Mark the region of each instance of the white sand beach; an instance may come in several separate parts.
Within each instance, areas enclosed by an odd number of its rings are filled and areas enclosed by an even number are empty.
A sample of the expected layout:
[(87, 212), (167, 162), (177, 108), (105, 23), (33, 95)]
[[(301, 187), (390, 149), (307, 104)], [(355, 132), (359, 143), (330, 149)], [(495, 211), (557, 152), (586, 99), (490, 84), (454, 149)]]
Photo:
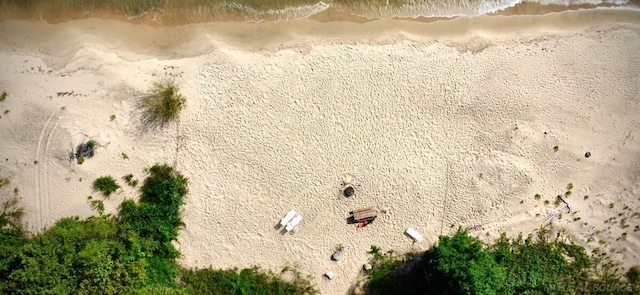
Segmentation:
[[(305, 20), (281, 23), (210, 23), (171, 27), (158, 27), (99, 19), (88, 19), (55, 24), (21, 21), (0, 21), (0, 89), (9, 95), (0, 105), (0, 176), (11, 178), (11, 185), (0, 192), (0, 198), (9, 198), (17, 187), (29, 229), (37, 232), (63, 217), (93, 215), (86, 198), (92, 194), (91, 181), (102, 175), (144, 177), (143, 168), (162, 161), (173, 165), (191, 181), (183, 216), (186, 226), (176, 244), (184, 256), (179, 261), (187, 267), (248, 267), (256, 264), (276, 271), (286, 265), (296, 265), (303, 274), (310, 274), (322, 294), (344, 294), (356, 281), (372, 244), (401, 252), (428, 249), (440, 234), (454, 233), (458, 226), (470, 227), (472, 235), (492, 240), (504, 231), (513, 235), (538, 229), (558, 206), (552, 203), (573, 184), (572, 194), (565, 197), (573, 212), (553, 219), (553, 229), (565, 231), (576, 242), (593, 249), (601, 239), (625, 266), (640, 262), (640, 213), (640, 176), (640, 11), (609, 8), (526, 16), (483, 16), (425, 23), (396, 20), (375, 21), (362, 24)], [(179, 123), (160, 131), (141, 132), (136, 98), (162, 77), (174, 77), (188, 101)], [(68, 152), (89, 135), (103, 144), (95, 156), (81, 165), (69, 161)], [(361, 229), (346, 223), (350, 210), (370, 206), (389, 209), (370, 225)], [(274, 227), (290, 208), (305, 216), (296, 234), (283, 234)], [(112, 213), (124, 198), (136, 197), (136, 190), (121, 183), (123, 188), (104, 203)], [(339, 194), (345, 180), (356, 186), (356, 196), (347, 199)], [(424, 243), (415, 243), (402, 232), (411, 226), (425, 237)], [(342, 260), (335, 262), (329, 259), (337, 244), (345, 246)], [(321, 274), (332, 270), (336, 278), (327, 281)], [(628, 228), (619, 224), (626, 216)], [(616, 222), (604, 222), (615, 215)]]

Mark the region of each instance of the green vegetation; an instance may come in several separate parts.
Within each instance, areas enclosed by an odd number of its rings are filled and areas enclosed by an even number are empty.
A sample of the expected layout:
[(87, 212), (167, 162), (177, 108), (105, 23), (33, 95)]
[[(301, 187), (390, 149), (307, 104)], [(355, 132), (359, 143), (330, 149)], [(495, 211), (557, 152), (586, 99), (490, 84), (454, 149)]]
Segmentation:
[(19, 211), (10, 206), (0, 215), (0, 294), (198, 294), (317, 294), (316, 290), (294, 270), (286, 267), (281, 275), (263, 271), (256, 267), (242, 270), (215, 270), (210, 268), (191, 270), (181, 269), (175, 260), (180, 254), (172, 243), (177, 237), (178, 231), (183, 225), (179, 212), (187, 191), (188, 180), (166, 165), (156, 165), (147, 170), (150, 175), (143, 181), (139, 203), (129, 199), (121, 204), (118, 215), (104, 214), (104, 203), (88, 197), (91, 207), (101, 215), (82, 220), (77, 217), (60, 219), (47, 231), (28, 239), (19, 223), (12, 221)]
[(3, 91), (0, 95), (0, 102), (1, 102), (5, 101), (8, 95), (6, 91)]
[(553, 150), (556, 152), (560, 151), (559, 150), (559, 146), (554, 146)]
[(128, 160), (129, 158), (127, 154), (123, 152), (122, 151), (121, 156), (124, 160)]
[(614, 207), (614, 203), (610, 203), (608, 207), (610, 208), (610, 209)]
[(108, 197), (120, 187), (112, 176), (104, 176), (96, 179), (93, 183), (93, 189), (97, 191), (99, 191), (106, 197)]
[(8, 178), (0, 178), (0, 188), (1, 188), (9, 184), (10, 183), (10, 179)]
[(557, 195), (554, 201), (554, 205), (559, 205), (561, 201), (561, 196), (559, 195)]
[(536, 194), (535, 197), (536, 200), (540, 200), (541, 199), (541, 195), (540, 194)]
[(97, 144), (98, 143), (94, 140), (92, 139), (88, 141), (87, 140), (86, 144), (85, 144), (88, 149), (92, 150), (96, 148)]
[(137, 186), (138, 182), (138, 180), (137, 179), (133, 179), (133, 174), (128, 174), (123, 177), (123, 179), (129, 186), (133, 187)]
[(404, 257), (394, 256), (392, 252), (382, 253), (378, 247), (372, 245), (371, 256), (372, 270), (368, 273), (363, 285), (367, 294), (552, 294), (576, 294), (577, 286), (594, 285), (622, 286), (617, 289), (609, 290), (611, 294), (628, 294), (627, 287), (640, 288), (640, 269), (636, 267), (629, 270), (625, 276), (619, 273), (618, 265), (612, 262), (611, 257), (597, 249), (589, 256), (584, 248), (567, 241), (560, 234), (553, 239), (547, 238), (548, 233), (546, 229), (541, 229), (536, 236), (509, 238), (504, 234), (493, 244), (485, 244), (469, 236), (466, 230), (459, 229), (452, 237), (440, 236), (438, 244), (421, 254), (410, 254)]
[[(275, 274), (269, 271), (264, 271), (257, 267), (253, 267), (239, 271), (237, 269), (221, 270), (215, 270), (211, 268), (188, 270), (182, 272), (181, 280), (191, 294), (226, 294), (269, 295), (310, 294), (319, 294), (311, 285), (308, 279), (303, 277), (294, 269), (285, 267), (280, 274)], [(281, 276), (289, 276), (293, 278), (289, 281), (282, 281)], [(229, 290), (235, 290), (235, 293), (229, 293)], [(215, 285), (210, 282), (217, 282)]]
[(93, 201), (92, 196), (88, 196), (88, 198), (87, 198), (90, 202), (90, 206), (93, 210), (97, 211), (100, 215), (103, 215), (105, 209), (104, 207), (104, 203), (100, 200), (94, 200)]
[(140, 104), (143, 110), (143, 121), (146, 125), (159, 126), (161, 127), (170, 122), (178, 119), (181, 111), (186, 101), (185, 97), (179, 93), (179, 88), (173, 80), (164, 80), (166, 81), (154, 83), (148, 93), (142, 96), (141, 99)]
[(96, 150), (99, 145), (97, 141), (92, 139), (90, 140), (82, 143), (77, 146), (75, 151), (71, 153), (70, 154), (71, 158), (75, 158), (76, 159), (78, 164), (82, 164), (88, 158), (90, 158), (94, 156)]
[(588, 194), (587, 196), (586, 194), (583, 199), (586, 200), (589, 198)]
[(573, 187), (573, 183), (569, 183), (567, 186), (567, 190), (572, 190), (574, 186)]
[(116, 115), (114, 114), (113, 113), (110, 117), (110, 121), (114, 121), (116, 119)]

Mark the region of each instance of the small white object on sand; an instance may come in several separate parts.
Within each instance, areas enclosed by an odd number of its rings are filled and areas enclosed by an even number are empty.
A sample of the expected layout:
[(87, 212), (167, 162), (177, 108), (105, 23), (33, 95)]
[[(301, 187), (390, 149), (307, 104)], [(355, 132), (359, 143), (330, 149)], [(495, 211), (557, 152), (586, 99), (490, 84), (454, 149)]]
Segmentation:
[(330, 280), (332, 280), (334, 276), (334, 273), (331, 271), (329, 271), (325, 273), (325, 276)]
[(416, 241), (419, 242), (423, 242), (424, 240), (423, 236), (414, 229), (412, 228), (407, 228), (407, 230), (405, 232), (412, 238)]

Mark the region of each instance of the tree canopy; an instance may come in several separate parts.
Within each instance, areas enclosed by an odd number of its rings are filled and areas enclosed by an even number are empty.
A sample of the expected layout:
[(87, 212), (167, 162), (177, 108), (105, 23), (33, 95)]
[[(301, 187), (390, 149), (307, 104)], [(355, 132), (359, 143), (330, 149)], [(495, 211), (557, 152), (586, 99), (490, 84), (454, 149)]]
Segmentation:
[(452, 236), (441, 236), (438, 243), (423, 253), (413, 253), (405, 257), (395, 256), (391, 251), (383, 255), (378, 247), (372, 245), (372, 271), (368, 273), (364, 285), (366, 294), (559, 294), (589, 294), (605, 289), (610, 294), (628, 294), (635, 289), (637, 295), (640, 291), (640, 272), (637, 267), (630, 269), (625, 276), (619, 273), (615, 263), (604, 252), (596, 251), (590, 256), (583, 247), (572, 243), (560, 235), (553, 239), (547, 238), (547, 231), (543, 228), (535, 236), (508, 238), (505, 233), (494, 243), (486, 244), (468, 235), (466, 230), (460, 229)]

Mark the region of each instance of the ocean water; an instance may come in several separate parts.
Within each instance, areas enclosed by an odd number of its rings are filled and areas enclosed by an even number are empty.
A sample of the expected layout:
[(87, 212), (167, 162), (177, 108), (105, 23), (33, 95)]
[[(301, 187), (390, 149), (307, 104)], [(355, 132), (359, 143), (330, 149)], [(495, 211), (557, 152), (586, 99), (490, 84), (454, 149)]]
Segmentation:
[[(207, 21), (247, 21), (251, 22), (274, 21), (283, 21), (307, 17), (331, 10), (339, 11), (346, 16), (363, 17), (373, 19), (392, 18), (441, 17), (472, 16), (492, 13), (522, 4), (522, 0), (327, 0), (323, 1), (311, 0), (0, 0), (0, 10), (11, 12), (0, 13), (1, 18), (10, 18), (17, 15), (53, 21), (63, 21), (68, 19), (99, 16), (122, 17), (129, 20), (146, 19), (162, 23), (193, 23)], [(525, 4), (537, 6), (554, 6), (558, 7), (587, 6), (591, 8), (599, 6), (638, 6), (637, 0), (527, 0)]]

